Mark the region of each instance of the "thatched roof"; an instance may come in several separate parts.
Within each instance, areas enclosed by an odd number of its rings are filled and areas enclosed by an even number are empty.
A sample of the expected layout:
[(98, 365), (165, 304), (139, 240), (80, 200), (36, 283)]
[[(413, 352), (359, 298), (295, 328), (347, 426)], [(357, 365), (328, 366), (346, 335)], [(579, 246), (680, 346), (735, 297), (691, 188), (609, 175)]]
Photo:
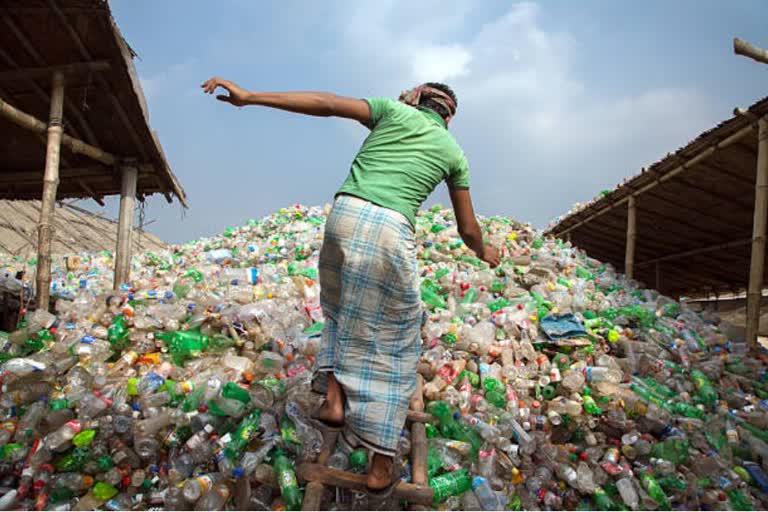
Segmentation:
[(656, 288), (656, 262), (659, 262), (659, 291), (672, 295), (688, 295), (741, 290), (747, 286), (749, 273), (757, 159), (757, 134), (756, 119), (768, 114), (768, 97), (750, 106), (746, 114), (736, 115), (703, 133), (687, 144), (583, 207), (559, 220), (547, 230), (547, 234), (563, 238), (569, 233), (572, 242), (597, 258), (611, 263), (618, 269), (624, 269), (628, 198), (633, 194), (636, 198), (637, 228), (634, 278)]
[[(95, 252), (106, 250), (114, 251), (116, 246), (117, 224), (115, 220), (86, 210), (75, 205), (58, 202), (55, 209), (52, 248), (52, 254), (68, 254), (86, 251)], [(40, 201), (31, 200), (27, 201), (0, 200), (0, 252), (25, 257), (35, 255), (37, 251), (37, 224), (40, 212)], [(156, 236), (140, 229), (134, 229), (132, 239), (134, 251), (151, 250), (161, 250), (168, 245)]]
[[(170, 203), (173, 195), (186, 207), (186, 194), (169, 167), (155, 133), (151, 129), (145, 100), (132, 60), (135, 55), (120, 34), (105, 0), (1, 0), (0, 5), (0, 106), (4, 103), (47, 123), (49, 115), (52, 68), (66, 71), (64, 91), (64, 133), (114, 155), (118, 160), (129, 159), (140, 169), (137, 192), (140, 199), (149, 194), (163, 193)], [(44, 133), (34, 133), (0, 117), (0, 198), (21, 199), (40, 199), (46, 148)], [(96, 161), (63, 146), (57, 199), (93, 197), (100, 201), (102, 196), (120, 194), (121, 179), (119, 169)]]

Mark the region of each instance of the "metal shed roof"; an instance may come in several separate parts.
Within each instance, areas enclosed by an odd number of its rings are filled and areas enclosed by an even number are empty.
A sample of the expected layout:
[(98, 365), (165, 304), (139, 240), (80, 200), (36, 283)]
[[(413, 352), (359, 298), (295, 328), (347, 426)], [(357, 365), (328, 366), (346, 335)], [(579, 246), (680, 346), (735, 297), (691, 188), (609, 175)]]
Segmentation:
[(768, 114), (768, 98), (763, 98), (744, 111), (728, 119), (619, 185), (553, 223), (545, 232), (549, 235), (562, 238), (570, 237), (572, 242), (597, 258), (611, 263), (618, 269), (624, 269), (629, 197), (634, 195), (636, 207), (636, 240), (634, 278), (669, 295), (686, 296), (727, 291), (734, 292), (745, 289), (749, 280), (749, 272), (758, 148), (757, 119)]
[[(99, 202), (104, 195), (120, 194), (121, 178), (115, 166), (123, 159), (129, 159), (139, 169), (138, 198), (162, 192), (170, 203), (174, 195), (186, 207), (186, 194), (169, 167), (156, 135), (150, 128), (146, 103), (132, 60), (135, 55), (121, 35), (104, 0), (0, 0), (0, 109), (17, 109), (46, 123), (49, 115), (52, 71), (64, 71), (64, 133), (117, 157), (114, 166), (97, 161), (63, 144), (57, 198), (93, 197)], [(0, 117), (0, 198), (37, 199), (41, 197), (46, 150), (45, 127), (31, 131), (18, 126), (7, 119)]]

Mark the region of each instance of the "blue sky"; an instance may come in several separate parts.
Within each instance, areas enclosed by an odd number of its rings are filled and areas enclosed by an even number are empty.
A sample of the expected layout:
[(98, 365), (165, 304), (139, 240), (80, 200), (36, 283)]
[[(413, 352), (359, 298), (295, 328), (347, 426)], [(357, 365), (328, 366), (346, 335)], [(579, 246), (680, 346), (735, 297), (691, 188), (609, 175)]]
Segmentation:
[[(767, 47), (768, 2), (757, 0), (731, 2), (696, 0), (625, 2), (555, 0), (543, 2), (478, 1), (474, 0), (280, 1), (225, 0), (217, 3), (179, 0), (111, 0), (112, 12), (124, 36), (139, 55), (136, 64), (150, 109), (151, 120), (173, 168), (188, 193), (191, 207), (185, 213), (159, 196), (146, 202), (146, 219), (155, 221), (148, 228), (168, 241), (179, 242), (212, 234), (296, 202), (310, 205), (327, 203), (343, 180), (367, 130), (348, 120), (313, 118), (255, 107), (237, 109), (200, 93), (199, 84), (212, 75), (221, 75), (253, 90), (324, 90), (351, 96), (397, 96), (401, 90), (426, 80), (449, 82), (457, 92), (460, 109), (450, 127), (469, 158), (474, 204), (480, 214), (506, 214), (541, 227), (579, 201), (584, 201), (658, 159), (730, 115), (734, 106), (746, 106), (768, 93), (768, 67), (732, 54), (731, 41), (735, 35)], [(449, 204), (443, 185), (426, 202)], [(117, 200), (112, 199), (105, 210), (114, 216)]]

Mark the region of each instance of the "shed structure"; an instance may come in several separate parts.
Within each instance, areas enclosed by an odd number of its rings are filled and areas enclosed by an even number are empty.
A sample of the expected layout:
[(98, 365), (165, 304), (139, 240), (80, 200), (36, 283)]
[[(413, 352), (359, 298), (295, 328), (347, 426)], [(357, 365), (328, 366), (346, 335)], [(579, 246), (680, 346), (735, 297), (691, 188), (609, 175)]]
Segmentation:
[(628, 276), (668, 295), (677, 297), (747, 291), (749, 305), (747, 315), (747, 336), (750, 341), (756, 340), (756, 326), (750, 327), (750, 321), (759, 318), (760, 297), (767, 284), (763, 270), (765, 257), (766, 213), (768, 206), (768, 98), (763, 98), (746, 109), (737, 109), (731, 117), (616, 187), (562, 218), (548, 228), (546, 234), (570, 241), (595, 257), (612, 264)]
[(186, 208), (187, 202), (185, 192), (169, 167), (157, 137), (150, 127), (146, 103), (132, 60), (135, 55), (121, 35), (104, 0), (0, 0), (0, 174), (0, 199), (41, 199), (37, 240), (38, 261), (37, 284), (37, 306), (47, 308), (49, 299), (51, 244), (55, 201), (68, 198), (91, 198), (103, 205), (104, 196), (121, 194), (116, 251), (115, 286), (128, 280), (135, 200), (161, 192), (170, 203), (175, 198)]

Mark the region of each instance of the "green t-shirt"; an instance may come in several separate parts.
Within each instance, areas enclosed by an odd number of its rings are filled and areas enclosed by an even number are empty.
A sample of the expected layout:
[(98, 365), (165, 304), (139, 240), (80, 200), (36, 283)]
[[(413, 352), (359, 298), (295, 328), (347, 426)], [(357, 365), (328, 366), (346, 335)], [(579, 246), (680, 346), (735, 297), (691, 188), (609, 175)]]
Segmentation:
[(463, 152), (447, 128), (445, 121), (431, 109), (410, 106), (388, 98), (366, 99), (370, 106), (371, 115), (368, 127), (372, 130), (353, 161), (349, 175), (338, 192), (357, 196), (380, 206), (400, 212), (414, 225), (417, 212), (421, 205), (440, 182), (446, 180), (449, 186), (456, 188), (469, 188), (468, 164)]

